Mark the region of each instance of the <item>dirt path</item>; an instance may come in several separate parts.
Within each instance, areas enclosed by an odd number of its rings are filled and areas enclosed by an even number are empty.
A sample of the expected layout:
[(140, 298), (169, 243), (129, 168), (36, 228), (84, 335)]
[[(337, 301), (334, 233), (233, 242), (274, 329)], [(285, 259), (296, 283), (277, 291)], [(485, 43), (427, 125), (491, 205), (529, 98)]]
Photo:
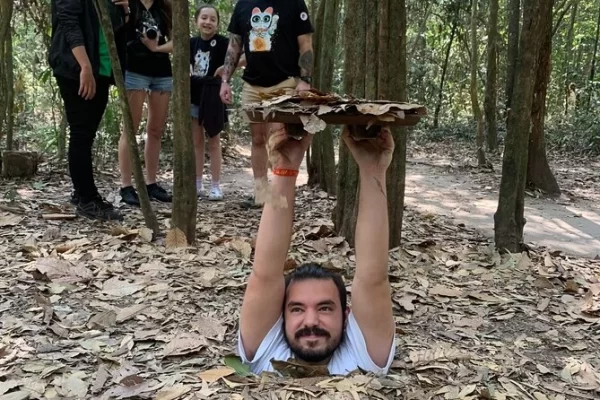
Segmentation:
[[(446, 215), (454, 218), (456, 222), (481, 231), (490, 237), (494, 235), (494, 222), (493, 218), (498, 202), (497, 186), (479, 187), (471, 176), (448, 173), (442, 168), (412, 161), (408, 167), (406, 185), (406, 205), (421, 212)], [(564, 198), (558, 200), (534, 198), (527, 196), (525, 214), (527, 221), (525, 228), (525, 242), (539, 246), (543, 246), (569, 254), (592, 258), (600, 254), (600, 204), (585, 200), (570, 201)]]
[[(406, 205), (421, 212), (447, 216), (492, 238), (494, 234), (494, 224), (493, 217), (497, 207), (498, 198), (499, 174), (487, 174), (468, 168), (457, 168), (455, 162), (442, 157), (417, 157), (409, 158), (406, 181)], [(525, 228), (525, 237), (526, 243), (561, 251), (566, 254), (577, 256), (593, 258), (600, 255), (600, 199), (592, 197), (600, 192), (598, 187), (588, 188), (585, 196), (563, 196), (557, 200), (527, 196), (525, 213), (527, 220)], [(248, 163), (225, 172), (223, 180), (224, 190), (233, 192), (242, 191), (250, 192), (252, 185), (252, 171)], [(556, 166), (556, 170), (561, 187), (568, 185), (567, 179), (572, 180), (573, 174), (582, 173), (573, 168)], [(306, 184), (308, 177), (304, 164), (298, 180), (299, 185)], [(249, 147), (238, 146), (236, 151), (245, 156), (250, 157)]]

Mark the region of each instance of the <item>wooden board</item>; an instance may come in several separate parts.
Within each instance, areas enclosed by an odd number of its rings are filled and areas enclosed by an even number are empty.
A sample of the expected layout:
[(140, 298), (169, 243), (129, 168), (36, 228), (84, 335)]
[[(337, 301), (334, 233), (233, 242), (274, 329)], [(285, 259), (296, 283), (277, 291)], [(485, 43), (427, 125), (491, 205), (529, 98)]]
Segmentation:
[[(397, 118), (392, 121), (382, 121), (371, 115), (326, 114), (317, 116), (329, 125), (345, 125), (366, 126), (370, 125), (383, 126), (414, 126), (421, 120), (422, 115), (406, 115), (403, 119)], [(247, 117), (251, 122), (260, 123), (274, 123), (297, 124), (302, 124), (301, 116), (310, 116), (310, 114), (294, 114), (284, 113), (277, 111), (270, 112), (266, 118), (264, 116), (262, 112), (252, 111), (246, 111)]]

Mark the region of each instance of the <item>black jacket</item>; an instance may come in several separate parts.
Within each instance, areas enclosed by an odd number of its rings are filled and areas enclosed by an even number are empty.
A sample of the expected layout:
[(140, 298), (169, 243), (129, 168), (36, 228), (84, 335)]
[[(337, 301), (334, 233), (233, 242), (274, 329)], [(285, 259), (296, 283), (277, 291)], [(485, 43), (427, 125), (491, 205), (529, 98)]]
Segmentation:
[[(99, 46), (100, 24), (93, 0), (51, 0), (52, 28), (51, 44), (48, 58), (49, 64), (53, 71), (54, 75), (79, 80), (81, 69), (72, 52), (73, 48), (84, 45), (95, 77), (99, 76)], [(125, 71), (126, 51), (126, 38), (123, 20), (124, 14), (122, 7), (114, 6), (110, 0), (99, 0), (106, 1), (110, 9), (115, 35), (115, 40), (123, 73)]]

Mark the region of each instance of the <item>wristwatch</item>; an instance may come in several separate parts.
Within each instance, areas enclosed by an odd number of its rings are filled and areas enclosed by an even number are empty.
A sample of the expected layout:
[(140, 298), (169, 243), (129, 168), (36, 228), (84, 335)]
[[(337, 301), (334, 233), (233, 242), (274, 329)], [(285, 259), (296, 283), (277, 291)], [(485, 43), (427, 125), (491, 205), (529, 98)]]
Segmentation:
[(309, 84), (312, 84), (312, 77), (310, 76), (301, 76), (300, 79), (305, 82)]

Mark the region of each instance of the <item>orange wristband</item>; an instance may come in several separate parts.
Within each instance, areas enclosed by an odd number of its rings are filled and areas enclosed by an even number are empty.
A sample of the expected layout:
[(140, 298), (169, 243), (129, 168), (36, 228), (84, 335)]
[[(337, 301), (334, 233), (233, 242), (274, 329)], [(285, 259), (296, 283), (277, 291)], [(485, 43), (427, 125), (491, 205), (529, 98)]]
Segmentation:
[(297, 177), (300, 171), (296, 170), (274, 168), (272, 171), (274, 175), (286, 177)]

